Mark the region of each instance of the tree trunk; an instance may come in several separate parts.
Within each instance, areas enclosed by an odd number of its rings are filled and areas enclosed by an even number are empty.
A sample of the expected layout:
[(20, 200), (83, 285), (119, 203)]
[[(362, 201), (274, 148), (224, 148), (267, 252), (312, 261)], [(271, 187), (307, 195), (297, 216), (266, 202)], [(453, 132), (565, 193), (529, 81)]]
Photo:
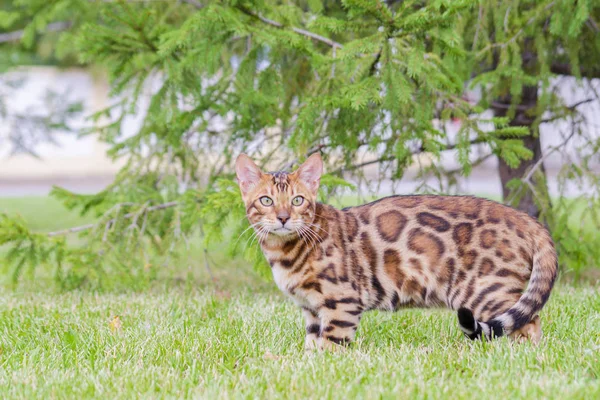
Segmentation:
[[(513, 118), (510, 122), (510, 126), (525, 126), (529, 128), (530, 134), (522, 139), (525, 147), (532, 151), (533, 157), (529, 160), (522, 160), (521, 164), (516, 168), (510, 168), (500, 157), (498, 169), (501, 181), (504, 201), (508, 200), (511, 191), (507, 187), (507, 183), (514, 178), (523, 178), (537, 162), (541, 159), (542, 155), (541, 144), (539, 135), (534, 132), (532, 125), (534, 117), (528, 114), (528, 110), (534, 110), (537, 104), (538, 96), (538, 87), (527, 86), (523, 88), (521, 101)], [(538, 218), (541, 211), (534, 200), (534, 195), (528, 187), (526, 194), (520, 198), (518, 204), (511, 204), (518, 209), (525, 212), (531, 216)], [(505, 116), (510, 106), (510, 97), (498, 99), (493, 106), (495, 116)], [(544, 180), (543, 186), (532, 177), (531, 180), (535, 188), (542, 187), (542, 193), (536, 193), (545, 197), (547, 202), (549, 198), (548, 190)], [(544, 165), (543, 164), (537, 169), (546, 176)]]
[[(501, 179), (504, 203), (508, 200), (511, 192), (507, 187), (507, 183), (513, 178), (523, 178), (542, 157), (541, 145), (539, 131), (536, 132), (533, 126), (538, 99), (538, 86), (523, 86), (520, 103), (517, 107), (515, 114), (509, 124), (511, 126), (524, 126), (528, 128), (530, 134), (522, 139), (524, 146), (533, 152), (533, 157), (529, 160), (522, 160), (519, 166), (515, 169), (511, 168), (499, 157), (499, 174)], [(537, 58), (535, 51), (534, 40), (530, 38), (525, 38), (521, 55), (523, 70), (535, 75)], [(535, 218), (539, 217), (541, 211), (535, 202), (534, 195), (528, 186), (524, 195), (520, 197), (518, 203), (511, 205)], [(551, 205), (548, 189), (546, 183), (546, 172), (543, 163), (537, 168), (543, 175), (543, 182), (537, 182), (534, 175), (530, 180), (536, 190), (536, 194), (543, 197), (543, 204)], [(493, 109), (495, 116), (506, 116), (511, 103), (511, 98), (509, 94), (493, 104)], [(497, 57), (494, 62), (498, 62)]]

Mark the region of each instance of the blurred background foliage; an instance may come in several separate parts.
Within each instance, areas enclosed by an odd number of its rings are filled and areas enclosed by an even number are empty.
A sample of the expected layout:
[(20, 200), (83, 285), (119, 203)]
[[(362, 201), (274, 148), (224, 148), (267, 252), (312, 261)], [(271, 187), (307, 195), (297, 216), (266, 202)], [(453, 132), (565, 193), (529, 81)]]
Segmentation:
[[(0, 243), (6, 251), (4, 275), (13, 279), (51, 273), (61, 288), (139, 286), (157, 279), (175, 264), (187, 269), (189, 257), (204, 257), (209, 279), (218, 263), (213, 257), (244, 255), (262, 273), (268, 273), (248, 226), (232, 170), (233, 159), (243, 151), (268, 170), (291, 169), (316, 150), (323, 154), (327, 167), (320, 198), (347, 206), (372, 197), (384, 183), (393, 187), (412, 169), (423, 193), (459, 193), (457, 180), (488, 159), (496, 157), (503, 190), (503, 201), (538, 218), (550, 228), (557, 245), (562, 269), (575, 275), (600, 267), (600, 182), (598, 178), (600, 139), (596, 126), (585, 118), (579, 108), (600, 100), (593, 80), (600, 77), (600, 4), (595, 1), (543, 1), (455, 0), (407, 1), (352, 0), (336, 1), (236, 1), (186, 0), (159, 1), (51, 0), (0, 0), (0, 73), (27, 65), (79, 66), (106, 73), (111, 85), (111, 105), (89, 117), (87, 128), (76, 130), (79, 135), (93, 135), (110, 146), (109, 156), (125, 163), (112, 185), (93, 195), (81, 195), (56, 187), (51, 196), (67, 209), (80, 214), (86, 224), (35, 228), (11, 212), (0, 216)], [(36, 142), (52, 140), (53, 132), (69, 130), (68, 119), (82, 110), (79, 105), (60, 101), (50, 114), (40, 116), (32, 129), (13, 129), (0, 145), (34, 154)], [(574, 145), (578, 146), (559, 174), (559, 197), (549, 196), (544, 160)], [(557, 79), (571, 76), (589, 97), (572, 104), (561, 94)], [(569, 126), (556, 147), (542, 148), (540, 126), (551, 124)], [(1, 105), (10, 99), (11, 85), (4, 76), (0, 80), (0, 112), (4, 118), (16, 118)], [(124, 121), (133, 114), (145, 116), (139, 130), (125, 133)], [(576, 198), (568, 198), (563, 191), (569, 183), (586, 190)], [(458, 161), (459, 168), (446, 169), (440, 161), (448, 153)], [(150, 93), (149, 107), (142, 109), (140, 98)]]

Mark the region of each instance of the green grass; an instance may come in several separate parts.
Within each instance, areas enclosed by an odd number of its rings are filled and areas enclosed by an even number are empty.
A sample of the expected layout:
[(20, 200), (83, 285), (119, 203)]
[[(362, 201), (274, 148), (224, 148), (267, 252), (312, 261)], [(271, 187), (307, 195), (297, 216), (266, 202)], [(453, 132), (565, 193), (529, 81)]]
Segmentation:
[(76, 212), (72, 212), (65, 210), (59, 201), (50, 197), (16, 197), (14, 198), (0, 198), (0, 213), (6, 213), (10, 215), (17, 214), (21, 216), (27, 221), (30, 228), (35, 231), (49, 231), (67, 228), (92, 222), (94, 218), (84, 217), (80, 217)]
[[(0, 296), (0, 398), (136, 398), (140, 397), (251, 398), (555, 398), (600, 398), (600, 297), (597, 289), (558, 287), (543, 315), (545, 338), (537, 348), (529, 344), (517, 345), (504, 338), (490, 343), (470, 342), (459, 333), (454, 314), (441, 310), (413, 310), (396, 313), (368, 313), (361, 323), (356, 344), (342, 354), (305, 354), (302, 349), (303, 323), (299, 310), (278, 294), (242, 290), (236, 293), (171, 291), (134, 294), (4, 294)], [(122, 327), (114, 332), (109, 323), (114, 315), (121, 315)]]
[[(191, 258), (179, 260), (182, 265), (147, 290), (97, 293), (81, 292), (59, 293), (42, 277), (14, 288), (0, 287), (0, 398), (109, 398), (113, 399), (150, 398), (444, 398), (454, 399), (469, 398), (528, 398), (585, 399), (600, 398), (600, 291), (599, 286), (559, 284), (542, 314), (544, 338), (539, 346), (515, 344), (504, 338), (491, 343), (471, 342), (460, 334), (454, 313), (442, 310), (410, 310), (397, 313), (368, 312), (359, 327), (356, 343), (341, 354), (317, 353), (305, 354), (302, 349), (304, 328), (300, 311), (276, 289), (271, 280), (264, 280), (241, 260), (230, 261), (216, 253), (212, 267), (216, 282), (211, 282), (205, 268), (202, 251), (194, 251)], [(46, 199), (0, 199), (0, 211), (18, 211), (37, 229), (44, 231), (87, 222)], [(111, 320), (118, 314), (123, 326), (111, 330)]]

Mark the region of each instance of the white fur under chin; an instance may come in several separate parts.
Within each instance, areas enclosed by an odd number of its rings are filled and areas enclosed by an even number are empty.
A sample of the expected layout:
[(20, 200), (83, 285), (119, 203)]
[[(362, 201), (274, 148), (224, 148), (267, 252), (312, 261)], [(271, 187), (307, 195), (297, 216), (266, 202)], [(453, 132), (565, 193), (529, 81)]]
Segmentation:
[(278, 228), (269, 232), (270, 233), (279, 236), (287, 236), (295, 232), (291, 230), (286, 228)]

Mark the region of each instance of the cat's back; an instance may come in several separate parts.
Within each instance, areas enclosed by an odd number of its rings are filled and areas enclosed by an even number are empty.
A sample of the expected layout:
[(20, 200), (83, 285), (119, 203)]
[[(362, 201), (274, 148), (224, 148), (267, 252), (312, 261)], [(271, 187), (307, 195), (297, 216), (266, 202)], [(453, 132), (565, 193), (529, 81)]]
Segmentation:
[[(357, 259), (365, 271), (370, 269), (372, 276), (377, 277), (381, 293), (398, 290), (400, 300), (428, 306), (443, 303), (454, 310), (468, 304), (478, 317), (490, 318), (517, 302), (531, 275), (534, 257), (540, 248), (554, 249), (551, 238), (543, 226), (526, 214), (493, 201), (469, 196), (442, 196), (413, 195), (409, 196), (391, 196), (360, 206), (344, 209), (346, 232), (350, 251), (358, 255)], [(490, 296), (503, 304), (497, 307), (486, 306), (482, 303)], [(378, 303), (388, 306), (384, 300)]]
[(363, 205), (345, 208), (343, 212), (354, 217), (359, 224), (370, 225), (379, 231), (383, 238), (396, 237), (409, 225), (415, 227), (419, 226), (428, 231), (443, 233), (455, 231), (459, 234), (470, 229), (487, 227), (497, 229), (506, 232), (513, 232), (517, 236), (522, 238), (533, 230), (537, 231), (543, 228), (537, 221), (526, 214), (513, 208), (491, 200), (470, 196), (405, 195), (393, 195)]

